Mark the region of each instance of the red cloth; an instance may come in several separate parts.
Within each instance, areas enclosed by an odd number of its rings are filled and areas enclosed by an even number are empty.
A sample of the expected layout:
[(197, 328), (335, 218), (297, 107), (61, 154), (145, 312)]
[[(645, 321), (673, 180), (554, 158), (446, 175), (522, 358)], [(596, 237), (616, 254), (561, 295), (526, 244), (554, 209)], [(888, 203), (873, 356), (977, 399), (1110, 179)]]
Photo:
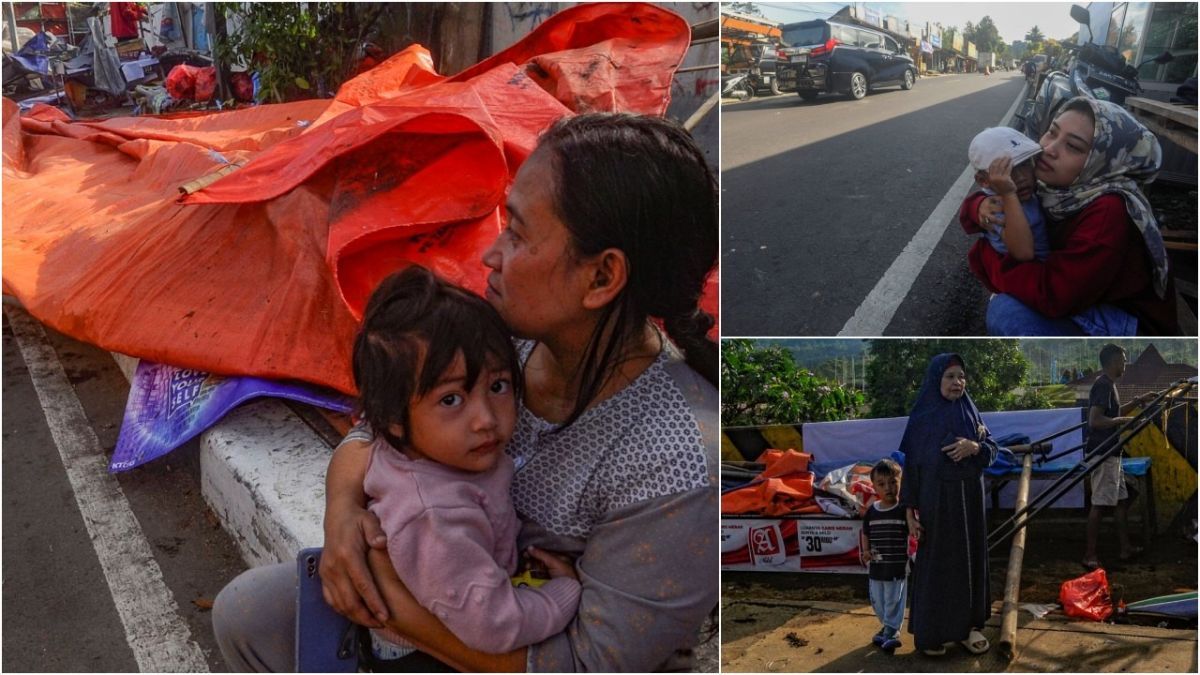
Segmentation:
[[(1098, 198), (1069, 220), (1049, 226), (1052, 252), (1046, 260), (1022, 263), (1000, 254), (982, 238), (973, 245), (968, 255), (971, 270), (990, 291), (1009, 294), (1047, 317), (1056, 318), (1069, 316), (1099, 303), (1109, 303), (1137, 316), (1139, 335), (1177, 334), (1173, 283), (1169, 281), (1165, 300), (1158, 297), (1153, 289), (1151, 271), (1141, 234), (1128, 216), (1123, 199), (1117, 194), (1106, 194)], [(981, 191), (967, 197), (960, 208), (959, 220), (966, 233), (982, 232), (976, 220), (979, 204), (985, 197)]]
[(137, 3), (133, 2), (110, 2), (111, 28), (114, 37), (120, 40), (139, 37), (139, 20), (147, 15), (147, 11)]

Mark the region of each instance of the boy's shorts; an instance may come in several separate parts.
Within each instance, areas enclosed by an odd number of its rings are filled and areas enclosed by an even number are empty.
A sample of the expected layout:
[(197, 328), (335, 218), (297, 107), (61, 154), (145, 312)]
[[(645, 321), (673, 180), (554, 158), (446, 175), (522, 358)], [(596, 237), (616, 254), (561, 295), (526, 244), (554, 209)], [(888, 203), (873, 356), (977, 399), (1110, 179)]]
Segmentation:
[(1110, 457), (1102, 462), (1093, 472), (1090, 477), (1091, 493), (1092, 504), (1096, 506), (1115, 506), (1118, 502), (1129, 497), (1120, 457)]

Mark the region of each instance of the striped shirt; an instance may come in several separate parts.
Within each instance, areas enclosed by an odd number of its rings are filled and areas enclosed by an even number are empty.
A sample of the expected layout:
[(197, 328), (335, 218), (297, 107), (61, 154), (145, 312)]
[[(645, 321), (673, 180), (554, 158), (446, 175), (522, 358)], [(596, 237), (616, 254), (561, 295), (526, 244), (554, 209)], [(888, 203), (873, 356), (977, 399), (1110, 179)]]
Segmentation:
[(889, 580), (904, 579), (907, 571), (907, 549), (908, 529), (903, 508), (898, 504), (883, 511), (875, 501), (864, 515), (863, 529), (873, 556), (868, 568), (869, 578), (879, 580)]

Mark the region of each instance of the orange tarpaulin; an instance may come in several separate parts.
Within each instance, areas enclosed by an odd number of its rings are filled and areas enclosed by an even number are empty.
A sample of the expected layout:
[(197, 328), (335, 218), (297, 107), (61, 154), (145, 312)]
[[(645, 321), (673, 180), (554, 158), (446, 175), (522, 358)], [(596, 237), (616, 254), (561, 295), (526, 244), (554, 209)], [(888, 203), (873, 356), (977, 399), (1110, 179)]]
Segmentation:
[[(499, 232), (505, 191), (542, 130), (565, 114), (607, 109), (661, 115), (668, 105), (671, 78), (690, 42), (688, 25), (679, 16), (650, 4), (603, 4), (572, 7), (551, 18), (518, 44), (450, 79), (436, 74), (426, 50), (414, 46), (345, 84), (334, 99), (267, 105), (225, 113), (71, 122), (57, 109), (43, 107), (21, 117), (12, 101), (4, 100), (4, 287), (42, 321), (63, 332), (102, 347), (159, 362), (223, 374), (298, 379), (353, 392), (348, 359), (358, 312), (377, 281), (408, 261), (418, 261), (477, 291), (483, 291), (485, 272), (478, 258)], [(231, 165), (243, 167), (182, 200), (178, 187)], [(702, 305), (714, 313), (717, 295), (714, 277)]]
[(812, 455), (790, 449), (784, 451), (772, 449), (763, 453), (760, 458), (765, 465), (764, 471), (749, 485), (723, 494), (721, 498), (721, 513), (729, 515), (742, 514), (759, 514), (767, 516), (778, 516), (791, 514), (824, 513), (814, 499), (813, 483), (814, 475), (808, 468)]

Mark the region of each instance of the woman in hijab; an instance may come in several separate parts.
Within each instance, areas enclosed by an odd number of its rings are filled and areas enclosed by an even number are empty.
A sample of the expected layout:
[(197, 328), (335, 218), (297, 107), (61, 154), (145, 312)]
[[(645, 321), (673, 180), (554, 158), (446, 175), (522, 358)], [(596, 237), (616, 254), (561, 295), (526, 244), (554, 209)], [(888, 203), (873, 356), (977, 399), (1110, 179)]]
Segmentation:
[[(1044, 261), (1019, 262), (977, 241), (969, 255), (972, 271), (995, 295), (987, 310), (988, 332), (993, 335), (1166, 335), (1179, 333), (1164, 242), (1142, 187), (1153, 180), (1161, 166), (1161, 150), (1156, 137), (1122, 108), (1110, 102), (1078, 97), (1067, 102), (1040, 140), (1043, 151), (1034, 164), (1040, 200), (1050, 225), (1051, 253)], [(982, 192), (963, 201), (959, 220), (968, 232), (980, 232), (981, 209), (989, 209), (987, 197)]]
[(910, 532), (919, 542), (911, 583), (909, 631), (913, 634), (916, 648), (931, 656), (944, 655), (946, 643), (960, 641), (967, 650), (980, 655), (991, 646), (981, 631), (990, 613), (983, 472), (999, 451), (966, 390), (965, 364), (958, 354), (939, 354), (932, 359), (910, 415), (900, 448), (906, 458), (900, 500), (906, 511)]

